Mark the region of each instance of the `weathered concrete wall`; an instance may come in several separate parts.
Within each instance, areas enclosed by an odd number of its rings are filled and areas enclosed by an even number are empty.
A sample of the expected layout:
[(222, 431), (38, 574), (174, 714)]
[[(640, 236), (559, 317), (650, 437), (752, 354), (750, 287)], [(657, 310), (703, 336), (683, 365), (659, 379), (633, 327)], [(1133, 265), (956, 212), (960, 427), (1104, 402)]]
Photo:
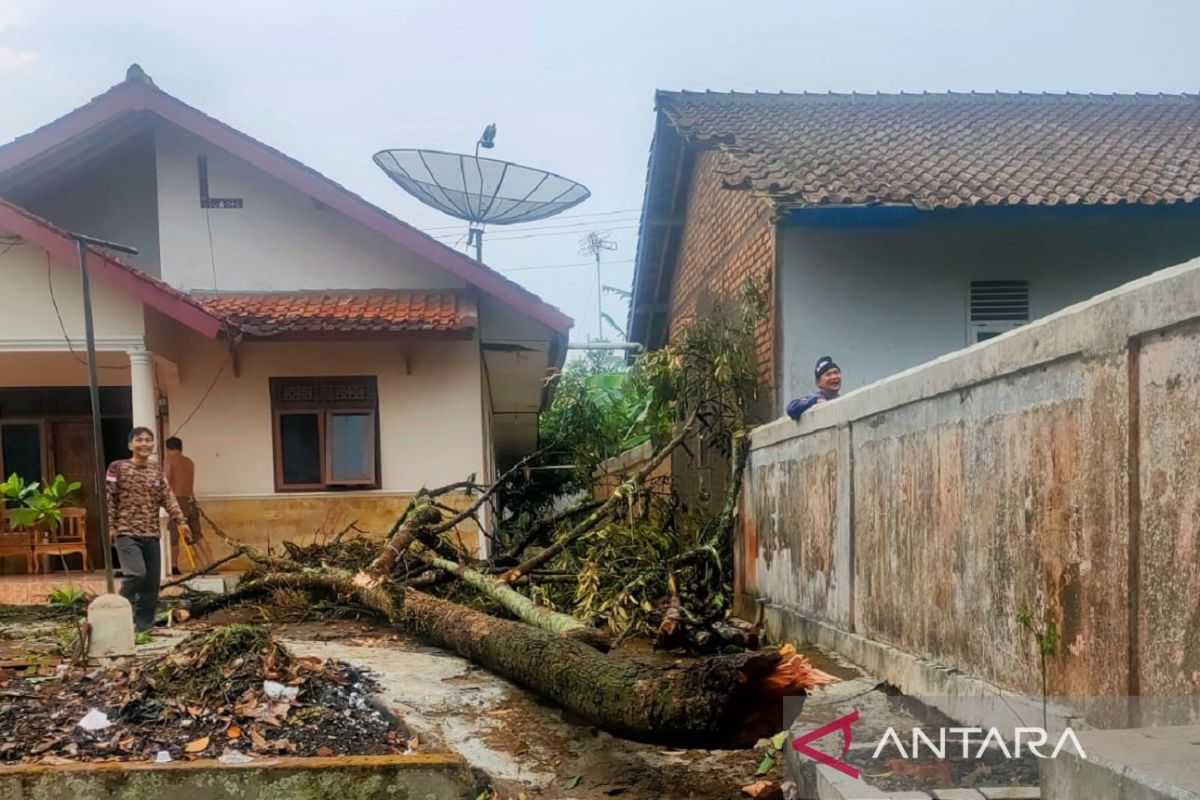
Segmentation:
[(172, 796), (194, 800), (221, 800), (234, 797), (244, 800), (456, 800), (475, 796), (470, 770), (460, 756), (445, 754), (415, 754), (394, 756), (267, 759), (239, 765), (221, 764), (212, 760), (161, 764), (149, 763), (85, 763), (51, 766), (35, 764), (0, 767), (0, 796), (8, 800), (49, 800), (53, 798), (77, 798), (89, 800), (158, 800)]
[(1200, 259), (1141, 279), (999, 338), (930, 362), (812, 410), (799, 424), (785, 418), (754, 431), (737, 556), (740, 611), (754, 616), (765, 603), (768, 625), (787, 631), (787, 617), (824, 623), (1019, 693), (1041, 694), (1037, 642), (1015, 620), (1022, 609), (1054, 624), (1063, 642), (1049, 669), (1050, 695), (1200, 694), (1200, 358)]

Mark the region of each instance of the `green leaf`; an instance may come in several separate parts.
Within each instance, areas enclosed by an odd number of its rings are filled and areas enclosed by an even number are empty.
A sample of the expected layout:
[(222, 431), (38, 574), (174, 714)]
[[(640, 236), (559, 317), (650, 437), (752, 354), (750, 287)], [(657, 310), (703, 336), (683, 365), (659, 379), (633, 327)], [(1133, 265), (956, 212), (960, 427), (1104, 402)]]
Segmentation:
[(581, 780), (581, 776), (573, 776), (564, 782), (563, 787), (568, 790), (573, 789), (577, 787)]
[(153, 642), (153, 637), (149, 632), (144, 631), (137, 634), (135, 638), (135, 645), (146, 645)]
[(788, 734), (787, 730), (779, 732), (771, 740), (772, 747), (776, 750), (782, 750), (786, 742)]
[(755, 776), (761, 776), (765, 775), (773, 768), (775, 761), (773, 753), (769, 752), (762, 760), (755, 772)]

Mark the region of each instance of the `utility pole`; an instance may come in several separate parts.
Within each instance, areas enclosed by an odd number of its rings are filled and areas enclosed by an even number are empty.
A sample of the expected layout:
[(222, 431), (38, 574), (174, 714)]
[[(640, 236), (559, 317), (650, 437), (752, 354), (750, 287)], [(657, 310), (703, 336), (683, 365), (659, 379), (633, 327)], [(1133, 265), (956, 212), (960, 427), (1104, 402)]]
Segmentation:
[(603, 329), (603, 317), (602, 300), (603, 288), (601, 276), (601, 254), (605, 251), (615, 251), (618, 247), (617, 243), (610, 241), (608, 232), (591, 232), (581, 240), (581, 254), (589, 254), (594, 257), (596, 266), (597, 300), (597, 338), (601, 340), (604, 338)]
[(84, 312), (85, 336), (90, 398), (92, 414), (95, 472), (93, 477), (95, 496), (98, 510), (100, 534), (106, 578), (107, 593), (112, 594), (115, 588), (111, 551), (111, 540), (105, 495), (106, 491), (105, 464), (101, 424), (101, 415), (97, 374), (93, 317), (87, 259), (89, 246), (95, 246), (127, 254), (138, 254), (136, 248), (80, 234), (69, 234), (77, 242), (78, 248), (82, 303)]

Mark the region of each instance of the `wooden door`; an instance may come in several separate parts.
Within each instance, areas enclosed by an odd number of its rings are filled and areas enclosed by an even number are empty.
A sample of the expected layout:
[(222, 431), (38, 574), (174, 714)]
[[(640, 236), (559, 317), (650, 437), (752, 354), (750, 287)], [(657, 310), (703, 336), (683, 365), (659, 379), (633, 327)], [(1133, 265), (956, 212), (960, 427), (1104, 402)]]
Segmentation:
[(77, 495), (78, 503), (87, 509), (88, 550), (92, 565), (103, 564), (99, 533), (98, 499), (94, 489), (95, 459), (93, 444), (93, 430), (91, 421), (57, 421), (52, 423), (52, 437), (53, 471), (62, 475), (69, 480), (79, 481), (82, 485)]

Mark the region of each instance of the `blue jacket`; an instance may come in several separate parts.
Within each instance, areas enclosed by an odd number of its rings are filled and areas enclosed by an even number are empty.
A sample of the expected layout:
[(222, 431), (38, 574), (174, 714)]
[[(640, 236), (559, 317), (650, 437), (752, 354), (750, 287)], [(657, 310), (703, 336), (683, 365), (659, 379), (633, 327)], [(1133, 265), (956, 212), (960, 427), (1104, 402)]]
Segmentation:
[(829, 392), (821, 390), (812, 393), (791, 401), (786, 408), (787, 415), (794, 420), (799, 420), (802, 414), (817, 404), (820, 399), (831, 400), (838, 398), (837, 392)]

